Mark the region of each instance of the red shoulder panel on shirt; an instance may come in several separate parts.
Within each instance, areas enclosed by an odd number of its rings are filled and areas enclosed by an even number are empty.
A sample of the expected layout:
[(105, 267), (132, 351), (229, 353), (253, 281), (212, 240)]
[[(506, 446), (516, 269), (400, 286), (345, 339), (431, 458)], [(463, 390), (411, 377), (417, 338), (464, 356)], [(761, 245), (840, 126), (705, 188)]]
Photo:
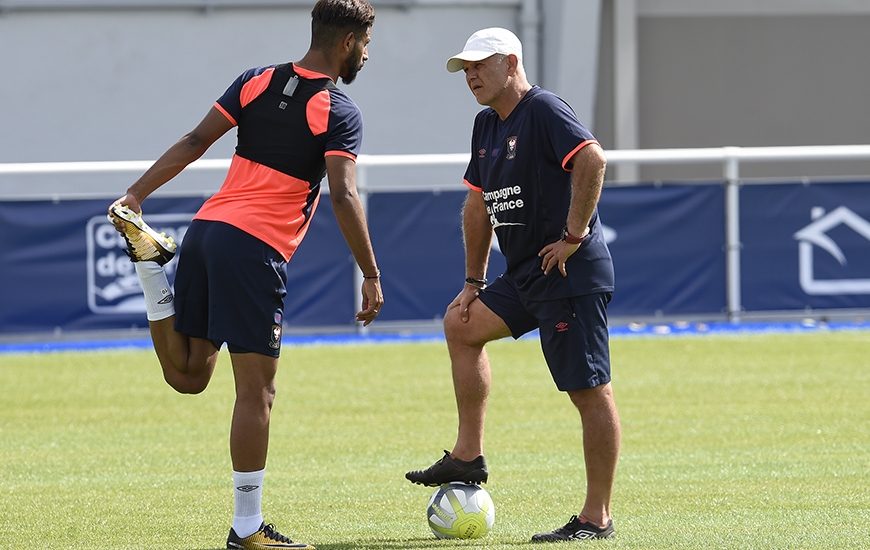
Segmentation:
[(328, 90), (322, 90), (310, 98), (306, 106), (306, 115), (308, 123), (312, 133), (316, 136), (324, 133), (328, 130), (328, 125), (331, 101)]
[(243, 85), (240, 95), (240, 103), (243, 108), (256, 98), (266, 90), (271, 80), (271, 78), (274, 72), (274, 68), (269, 68), (259, 75), (250, 80)]

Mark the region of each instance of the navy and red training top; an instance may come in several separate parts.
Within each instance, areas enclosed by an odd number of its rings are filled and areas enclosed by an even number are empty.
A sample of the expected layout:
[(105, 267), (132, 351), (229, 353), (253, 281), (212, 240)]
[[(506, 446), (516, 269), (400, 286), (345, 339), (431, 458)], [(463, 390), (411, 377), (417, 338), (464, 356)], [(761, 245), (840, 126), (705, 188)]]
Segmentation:
[[(304, 236), (319, 200), (320, 184), (325, 172), (325, 156), (340, 155), (356, 160), (362, 141), (362, 115), (356, 104), (325, 75), (288, 64), (252, 68), (239, 76), (214, 105), (238, 128), (238, 142), (228, 174), (220, 190), (205, 203), (194, 218), (228, 223), (260, 239), (279, 251), (286, 260), (290, 259)], [(290, 96), (285, 93), (287, 82), (295, 76), (300, 80)]]

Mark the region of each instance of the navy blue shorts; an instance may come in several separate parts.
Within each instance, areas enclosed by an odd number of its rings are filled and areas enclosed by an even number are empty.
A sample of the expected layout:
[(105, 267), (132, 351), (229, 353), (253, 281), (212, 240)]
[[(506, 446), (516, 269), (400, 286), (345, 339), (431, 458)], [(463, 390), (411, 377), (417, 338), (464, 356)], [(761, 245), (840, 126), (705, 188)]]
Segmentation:
[(185, 234), (179, 254), (175, 283), (176, 316), (175, 331), (191, 336), (210, 340), (219, 348), (225, 341), (231, 353), (245, 353), (252, 352), (273, 357), (279, 357), (287, 277), (285, 260), (276, 250), (262, 241), (235, 227), (221, 222), (194, 220)]
[(609, 292), (545, 301), (526, 300), (520, 294), (511, 278), (502, 276), (480, 292), (479, 299), (505, 322), (515, 339), (535, 329), (540, 329), (541, 347), (553, 379), (559, 391), (570, 391), (588, 389), (611, 381), (609, 342), (606, 308), (613, 294)]

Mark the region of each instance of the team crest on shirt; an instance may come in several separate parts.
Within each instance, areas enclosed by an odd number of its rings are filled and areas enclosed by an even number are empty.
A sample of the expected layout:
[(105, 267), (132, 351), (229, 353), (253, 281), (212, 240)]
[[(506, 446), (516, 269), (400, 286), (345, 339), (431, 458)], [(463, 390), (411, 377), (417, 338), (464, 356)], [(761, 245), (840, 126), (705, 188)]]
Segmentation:
[(510, 160), (514, 159), (516, 155), (517, 143), (517, 136), (512, 136), (507, 139), (506, 146), (506, 157), (505, 155), (506, 160)]

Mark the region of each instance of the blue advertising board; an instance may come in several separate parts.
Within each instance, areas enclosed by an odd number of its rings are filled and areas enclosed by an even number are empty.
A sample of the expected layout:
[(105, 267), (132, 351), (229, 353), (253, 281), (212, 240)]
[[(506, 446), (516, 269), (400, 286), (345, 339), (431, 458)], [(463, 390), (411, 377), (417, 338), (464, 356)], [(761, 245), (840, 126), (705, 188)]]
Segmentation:
[[(75, 200), (71, 201), (16, 201), (0, 202), (0, 235), (6, 244), (0, 251), (0, 333), (68, 331), (141, 327), (147, 326), (141, 289), (132, 264), (123, 253), (124, 243), (105, 216), (110, 200)], [(154, 198), (147, 203), (155, 228), (181, 240), (191, 217), (202, 202), (201, 198), (174, 199), (170, 201)], [(167, 266), (167, 272), (172, 278), (176, 259)]]
[[(139, 328), (147, 327), (141, 290), (132, 265), (123, 253), (124, 242), (106, 219), (107, 200), (0, 201), (0, 334)], [(740, 212), (742, 299), (745, 311), (804, 311), (808, 309), (870, 308), (870, 198), (866, 183), (746, 185), (741, 188)], [(599, 208), (607, 240), (614, 259), (616, 290), (608, 311), (611, 318), (721, 316), (726, 308), (725, 201), (723, 183), (606, 187)], [(439, 319), (460, 289), (465, 275), (460, 213), (466, 191), (372, 193), (368, 198), (368, 222), (381, 273), (386, 303), (379, 320), (399, 322)], [(353, 327), (357, 289), (353, 280), (356, 267), (325, 195), (305, 239), (289, 265), (285, 322), (290, 328)], [(154, 198), (145, 205), (149, 224), (182, 242), (191, 218), (203, 201), (202, 197)], [(492, 280), (505, 269), (504, 257), (494, 248), (487, 276)], [(166, 265), (172, 282), (176, 259)]]
[(844, 182), (811, 184), (793, 183), (742, 186), (740, 211), (742, 301), (745, 311), (807, 310), (870, 307), (870, 195), (867, 182)]
[(599, 209), (614, 263), (615, 291), (607, 313), (612, 317), (649, 317), (721, 313), (726, 306), (725, 279), (725, 242), (724, 185), (716, 183), (697, 185), (653, 185), (607, 188), (602, 193)]

